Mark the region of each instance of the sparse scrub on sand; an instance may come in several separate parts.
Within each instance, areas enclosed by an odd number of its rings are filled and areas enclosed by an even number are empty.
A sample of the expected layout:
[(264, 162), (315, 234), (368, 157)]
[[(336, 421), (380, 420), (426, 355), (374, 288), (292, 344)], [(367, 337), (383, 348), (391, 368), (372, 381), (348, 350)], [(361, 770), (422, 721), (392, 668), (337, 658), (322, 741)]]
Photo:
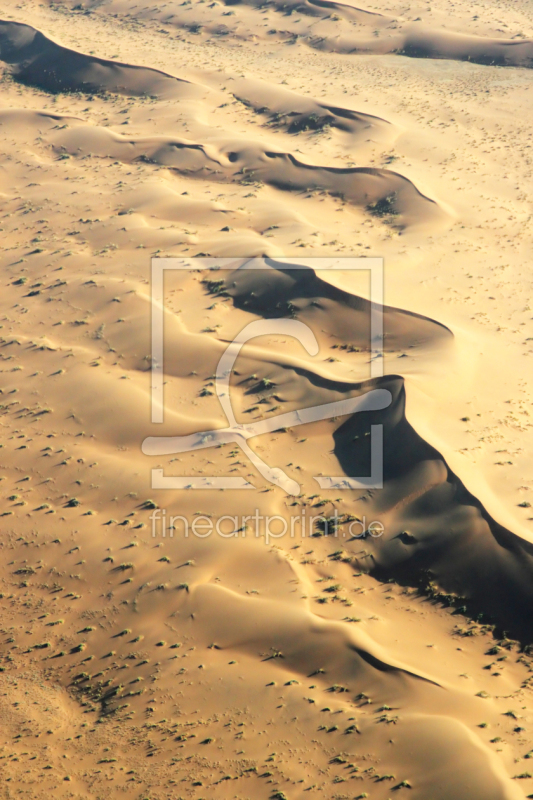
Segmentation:
[(125, 562), (113, 568), (112, 572), (123, 572), (125, 571), (134, 569), (134, 564), (131, 562)]
[(369, 203), (366, 207), (367, 211), (373, 216), (383, 219), (384, 218), (389, 218), (397, 216), (399, 212), (397, 208), (397, 193), (391, 193), (391, 194), (381, 198), (372, 203)]

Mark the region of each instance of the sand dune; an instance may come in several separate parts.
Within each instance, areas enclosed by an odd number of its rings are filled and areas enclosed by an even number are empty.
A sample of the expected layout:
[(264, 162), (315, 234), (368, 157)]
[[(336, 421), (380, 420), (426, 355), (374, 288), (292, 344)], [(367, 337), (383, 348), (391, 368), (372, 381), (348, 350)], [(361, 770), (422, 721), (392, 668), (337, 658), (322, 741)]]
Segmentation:
[[(320, 332), (327, 328), (328, 337), (319, 337), (327, 347), (332, 337), (339, 342), (348, 343), (355, 348), (368, 351), (370, 346), (370, 319), (371, 305), (368, 300), (334, 286), (319, 277), (316, 271), (308, 267), (296, 268), (278, 259), (266, 259), (264, 265), (272, 268), (266, 281), (264, 275), (240, 269), (225, 274), (225, 280), (219, 291), (229, 295), (236, 306), (267, 318), (287, 314), (290, 306), (299, 319), (315, 323), (320, 318)], [(421, 315), (383, 306), (384, 346), (386, 350), (399, 351), (409, 347), (449, 342), (453, 333), (444, 326)]]
[[(450, 600), (457, 605), (472, 604), (472, 612), (500, 625), (519, 639), (531, 639), (530, 610), (533, 601), (532, 584), (533, 546), (494, 521), (449, 468), (440, 454), (418, 437), (404, 417), (404, 388), (386, 383), (396, 400), (387, 412), (378, 412), (388, 430), (384, 490), (369, 501), (374, 515), (388, 520), (388, 535), (378, 540), (369, 537), (366, 549), (376, 574), (386, 579), (392, 577), (416, 585), (436, 580), (439, 586), (456, 597)], [(337, 455), (348, 474), (358, 470), (368, 457), (362, 433), (369, 422), (354, 419), (343, 426), (335, 435)], [(362, 444), (350, 447), (347, 443), (355, 438)]]
[[(488, 620), (498, 623), (519, 638), (529, 640), (532, 635), (530, 622), (533, 599), (533, 545), (496, 523), (447, 466), (441, 455), (419, 437), (405, 418), (405, 388), (400, 378), (387, 378), (357, 386), (366, 391), (369, 386), (386, 387), (393, 395), (393, 403), (383, 411), (359, 414), (349, 419), (334, 433), (335, 453), (345, 475), (364, 474), (370, 460), (369, 425), (381, 422), (386, 433), (384, 489), (365, 498), (370, 515), (387, 521), (387, 535), (376, 539), (368, 535), (365, 544), (365, 558), (356, 565), (385, 577), (406, 580), (415, 586), (435, 579), (444, 590), (457, 595), (457, 604), (469, 602), (474, 613), (487, 612)], [(312, 270), (284, 272), (282, 263), (267, 260), (280, 274), (276, 279), (254, 271), (237, 270), (227, 276), (224, 290), (239, 308), (267, 317), (285, 315), (287, 303), (298, 318), (323, 330), (327, 324), (327, 337), (361, 347), (369, 338), (369, 303), (322, 282)], [(384, 308), (385, 348), (398, 351), (408, 347), (435, 344), (450, 337), (450, 332), (427, 319)], [(304, 379), (335, 392), (349, 390), (351, 386), (322, 379), (311, 370), (291, 369), (292, 380)], [(277, 399), (288, 394), (287, 380), (276, 375)], [(500, 587), (496, 596), (493, 591), (494, 584)]]
[(531, 68), (533, 64), (533, 41), (486, 39), (459, 33), (437, 32), (413, 26), (411, 30), (406, 33), (404, 40), (397, 53), (411, 57), (422, 58), (440, 58), (467, 61), (485, 65), (509, 66)]
[(396, 138), (397, 132), (394, 125), (387, 121), (375, 116), (333, 106), (329, 106), (298, 95), (279, 86), (273, 87), (261, 81), (239, 79), (234, 84), (234, 94), (237, 99), (260, 114), (266, 116), (270, 124), (285, 128), (290, 133), (298, 133), (304, 131), (321, 131), (333, 128), (349, 133), (357, 140), (370, 137), (375, 141), (392, 142)]
[[(407, 179), (394, 171), (362, 167), (349, 168), (321, 167), (304, 163), (292, 154), (265, 150), (258, 144), (240, 141), (201, 143), (160, 137), (148, 139), (133, 139), (99, 127), (76, 125), (76, 120), (65, 119), (66, 127), (75, 126), (65, 132), (53, 136), (50, 140), (58, 152), (82, 157), (92, 155), (117, 159), (129, 163), (140, 160), (177, 170), (185, 174), (212, 180), (231, 180), (251, 185), (262, 182), (285, 190), (327, 192), (367, 209), (373, 215), (401, 227), (429, 222), (446, 225), (448, 214), (432, 199), (427, 197)], [(86, 91), (126, 91), (125, 87), (109, 78), (106, 71), (95, 73), (89, 88), (85, 89), (87, 82), (83, 77), (85, 65), (80, 76), (71, 73), (68, 63), (55, 52), (59, 46), (49, 42), (53, 70), (38, 59), (34, 62), (33, 83), (49, 89), (48, 79), (63, 81), (62, 74), (68, 74), (69, 85), (58, 83), (55, 90), (61, 86), (64, 90), (83, 87)], [(324, 108), (329, 116), (317, 117), (333, 127), (352, 130), (356, 127), (385, 126), (383, 121), (337, 108)], [(9, 111), (2, 114), (3, 124), (40, 125), (44, 115)], [(310, 118), (320, 106), (307, 102), (308, 111), (296, 112), (295, 128), (288, 127), (289, 132), (308, 129)], [(133, 86), (144, 87), (145, 74), (141, 71), (138, 82), (132, 76)], [(19, 79), (29, 79), (26, 65), (23, 73), (16, 73)], [(4, 58), (7, 62), (15, 57), (7, 47)], [(35, 31), (30, 34), (35, 39), (49, 41)], [(281, 113), (279, 109), (288, 105), (273, 106), (272, 113)], [(75, 53), (71, 56), (84, 62), (85, 57)], [(21, 60), (27, 51), (21, 46)], [(17, 37), (11, 34), (16, 43), (18, 53)], [(114, 74), (114, 65), (108, 69)], [(58, 120), (49, 116), (50, 122)]]
[[(359, 799), (517, 800), (533, 793), (531, 712), (533, 575), (531, 371), (530, 176), (531, 14), (526, 7), (377, 4), (367, 10), (327, 0), (143, 4), (94, 2), (5, 4), (0, 25), (2, 297), (0, 319), (0, 545), (0, 680), (2, 797), (258, 800)], [(152, 422), (152, 257), (171, 256), (189, 266), (165, 275), (163, 423)], [(344, 257), (384, 257), (383, 340), (370, 341), (369, 274), (345, 269)], [(214, 385), (220, 359), (246, 325), (273, 321), (272, 331), (250, 339), (239, 352), (229, 384), (233, 422)], [(307, 421), (304, 410), (357, 399), (377, 389), (390, 406)], [(347, 482), (370, 475), (372, 425), (383, 424), (383, 489)], [(258, 459), (300, 487), (290, 495), (257, 468)], [(175, 439), (202, 433), (201, 449), (175, 452)], [(307, 349), (293, 334), (297, 322), (310, 328), (317, 351)], [(226, 430), (257, 429), (247, 452)], [(239, 478), (249, 490), (212, 488), (219, 478)]]
[(84, 91), (89, 93), (105, 91), (136, 95), (157, 94), (176, 96), (185, 96), (195, 90), (188, 82), (153, 69), (115, 62), (87, 55), (61, 46), (31, 26), (3, 20), (0, 24), (0, 59), (12, 66), (14, 75), (18, 80), (53, 92)]
[(368, 168), (321, 167), (303, 163), (290, 153), (265, 151), (260, 146), (239, 141), (199, 144), (184, 140), (159, 138), (133, 139), (102, 128), (77, 124), (80, 120), (61, 119), (67, 125), (57, 126), (58, 117), (28, 112), (0, 112), (0, 123), (9, 128), (9, 124), (39, 127), (68, 127), (66, 131), (52, 135), (49, 140), (57, 153), (81, 157), (96, 156), (119, 160), (125, 163), (140, 161), (165, 167), (196, 178), (218, 181), (233, 181), (252, 186), (262, 182), (287, 191), (328, 193), (340, 197), (397, 227), (434, 222), (445, 224), (448, 217), (435, 201), (425, 196), (407, 179), (393, 171)]
[(146, 140), (133, 140), (102, 129), (78, 127), (55, 138), (58, 152), (79, 156), (96, 155), (120, 160), (129, 163), (140, 160), (170, 168), (186, 175), (212, 180), (238, 181), (253, 187), (258, 181), (285, 190), (331, 193), (367, 210), (378, 217), (393, 219), (397, 216), (401, 226), (435, 221), (441, 224), (446, 221), (446, 213), (440, 209), (435, 201), (425, 196), (407, 179), (393, 171), (364, 168), (321, 167), (304, 163), (289, 153), (267, 151), (252, 143), (234, 142), (203, 144), (181, 140), (150, 139)]
[[(266, 150), (258, 144), (239, 141), (202, 144), (181, 139), (133, 139), (102, 128), (77, 126), (75, 120), (65, 119), (67, 126), (75, 124), (74, 128), (54, 136), (51, 141), (59, 152), (78, 156), (97, 155), (129, 162), (141, 160), (178, 170), (183, 173), (212, 180), (232, 180), (251, 185), (258, 181), (286, 190), (325, 192), (341, 197), (400, 227), (427, 222), (446, 224), (447, 214), (403, 176), (393, 171), (362, 167), (349, 168), (321, 167), (304, 163), (292, 154)], [(88, 92), (109, 91), (144, 95), (148, 90), (165, 94), (167, 83), (175, 79), (148, 69), (99, 60), (61, 47), (29, 27), (5, 23), (0, 58), (9, 63), (18, 65), (14, 77), (52, 91), (84, 90)], [(287, 126), (289, 133), (331, 127), (361, 135), (363, 131), (380, 134), (389, 126), (384, 120), (344, 109), (324, 106), (279, 92), (266, 91), (256, 83), (243, 82), (243, 88), (258, 99), (246, 103), (265, 112), (264, 100), (269, 101), (268, 113), (284, 119), (294, 117)], [(29, 112), (22, 121), (21, 114), (7, 111), (2, 116), (5, 124), (39, 125), (44, 117), (38, 114), (33, 118)]]
[[(153, 20), (200, 35), (234, 37), (244, 40), (249, 37), (281, 41), (292, 44), (302, 43), (322, 51), (351, 54), (396, 54), (416, 58), (452, 59), (482, 64), (531, 68), (533, 64), (533, 41), (520, 35), (520, 39), (473, 35), (460, 30), (453, 30), (453, 22), (446, 21), (452, 29), (440, 29), (410, 21), (401, 15), (390, 15), (328, 0), (270, 0), (266, 3), (261, 0), (225, 1), (203, 9), (196, 5), (193, 17), (177, 3), (167, 3), (164, 11), (158, 8), (146, 8), (136, 17), (146, 20)], [(127, 18), (133, 16), (122, 0), (115, 0), (102, 6), (96, 2), (86, 2), (82, 8), (98, 13), (115, 14)], [(282, 26), (264, 31), (258, 15), (273, 11), (274, 15), (266, 17)], [(318, 18), (321, 22), (310, 30), (306, 17)], [(237, 16), (230, 24), (224, 19), (228, 14)], [(303, 16), (295, 22), (290, 18), (298, 14)], [(353, 29), (346, 33), (346, 26)], [(432, 11), (430, 6), (423, 11)]]

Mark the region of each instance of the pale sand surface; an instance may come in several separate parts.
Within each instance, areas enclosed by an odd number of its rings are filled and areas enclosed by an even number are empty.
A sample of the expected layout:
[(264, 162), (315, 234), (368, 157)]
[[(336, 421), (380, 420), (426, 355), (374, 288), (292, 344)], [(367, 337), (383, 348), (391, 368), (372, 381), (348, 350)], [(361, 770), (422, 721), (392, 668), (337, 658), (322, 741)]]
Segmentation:
[[(350, 4), (313, 0), (226, 2), (33, 2), (0, 4), (0, 226), (3, 244), (0, 307), (1, 406), (0, 797), (291, 800), (349, 798), (437, 800), (500, 800), (533, 796), (532, 636), (533, 632), (533, 379), (531, 99), (533, 95), (533, 6), (530, 2)], [(298, 319), (313, 328), (321, 350), (314, 357), (289, 336), (274, 334), (255, 339), (240, 354), (230, 388), (238, 421), (250, 422), (383, 388), (393, 395), (389, 409), (270, 433), (250, 442), (257, 455), (301, 484), (297, 498), (268, 483), (233, 445), (176, 455), (148, 456), (140, 451), (144, 437), (184, 435), (228, 425), (213, 388), (213, 376), (225, 347), (248, 322), (277, 316)], [(269, 542), (248, 528), (233, 536), (152, 538), (149, 499), (172, 514), (222, 516), (344, 514), (338, 535), (288, 536)], [(153, 256), (203, 257), (199, 271), (171, 272), (166, 279), (165, 423), (150, 423), (150, 261)], [(369, 382), (369, 284), (362, 272), (314, 272), (313, 257), (376, 256), (385, 258), (385, 376)], [(318, 489), (315, 475), (364, 475), (369, 459), (369, 424), (384, 424), (384, 490)], [(254, 484), (255, 492), (151, 489), (153, 467), (172, 475), (242, 477)], [(345, 532), (354, 517), (383, 521), (384, 536), (350, 540)], [(209, 256), (234, 259), (222, 285), (210, 285)], [(269, 273), (238, 270), (253, 256), (267, 256)], [(288, 257), (301, 260), (301, 271), (283, 270)]]

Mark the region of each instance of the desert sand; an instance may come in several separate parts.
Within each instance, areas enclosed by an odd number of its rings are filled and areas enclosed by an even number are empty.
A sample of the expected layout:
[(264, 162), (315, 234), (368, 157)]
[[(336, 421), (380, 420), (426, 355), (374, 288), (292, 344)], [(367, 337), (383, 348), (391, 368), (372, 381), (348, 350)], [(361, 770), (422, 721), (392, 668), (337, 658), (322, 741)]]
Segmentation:
[[(373, 2), (363, 8), (327, 0), (172, 0), (158, 4), (97, 0), (8, 2), (0, 8), (0, 229), (2, 234), (0, 316), (0, 544), (0, 782), (2, 798), (127, 798), (133, 800), (354, 800), (513, 800), (533, 796), (533, 432), (532, 184), (533, 8), (532, 3)], [(237, 422), (270, 428), (249, 443), (255, 454), (301, 487), (292, 496), (264, 477), (236, 444), (223, 443), (187, 453), (148, 454), (147, 438), (185, 436), (228, 426), (213, 379), (228, 344), (251, 322), (278, 318), (304, 322), (316, 335), (318, 354), (311, 354), (292, 336), (272, 332), (244, 345), (229, 382)], [(165, 280), (164, 423), (152, 422), (151, 261), (157, 256), (195, 265), (168, 273)], [(343, 257), (384, 258), (384, 333), (381, 376), (371, 370), (369, 276), (343, 268)], [(388, 407), (285, 428), (266, 421), (317, 405), (352, 400), (373, 389), (391, 393)], [(371, 425), (383, 425), (383, 488), (319, 488), (316, 476), (356, 476), (368, 473)], [(314, 515), (337, 520), (276, 538), (248, 523), (256, 510), (286, 521)], [(163, 531), (160, 521), (173, 515), (208, 526), (226, 515), (221, 535), (186, 535), (181, 521)], [(191, 489), (153, 489), (152, 470), (191, 479)], [(248, 482), (254, 490), (193, 489), (225, 475)], [(368, 520), (380, 521), (382, 536), (368, 535)], [(337, 260), (339, 267), (325, 272), (316, 259)], [(257, 258), (265, 269), (247, 270)]]

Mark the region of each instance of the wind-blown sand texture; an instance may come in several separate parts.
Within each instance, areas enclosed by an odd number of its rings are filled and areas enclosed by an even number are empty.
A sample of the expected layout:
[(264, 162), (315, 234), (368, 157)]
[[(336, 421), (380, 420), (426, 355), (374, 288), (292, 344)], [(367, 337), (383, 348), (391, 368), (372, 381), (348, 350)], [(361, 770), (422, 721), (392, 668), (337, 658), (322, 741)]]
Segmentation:
[[(76, 798), (296, 800), (312, 799), (512, 800), (533, 795), (533, 650), (533, 498), (531, 236), (533, 9), (530, 3), (376, 3), (364, 8), (323, 0), (189, 0), (151, 5), (121, 1), (39, 2), (1, 3), (0, 226), (2, 235), (0, 512), (2, 557), (0, 565), (0, 785), (2, 798)], [(243, 347), (230, 385), (238, 421), (252, 422), (381, 389), (392, 394), (387, 408), (270, 432), (249, 442), (264, 461), (285, 471), (302, 489), (297, 497), (271, 486), (233, 445), (152, 457), (140, 449), (147, 436), (183, 436), (228, 425), (213, 388), (213, 374), (229, 342), (249, 322), (278, 318), (301, 320), (315, 332), (320, 350), (314, 357), (288, 335), (261, 336)], [(155, 505), (191, 519), (229, 515), (340, 515), (340, 528), (269, 540), (226, 519), (225, 536), (152, 536), (150, 517)], [(155, 256), (198, 257), (198, 269), (166, 274), (165, 423), (151, 423), (150, 260)], [(383, 378), (370, 378), (368, 277), (343, 270), (321, 272), (312, 258), (384, 256), (385, 282)], [(384, 429), (384, 489), (320, 489), (314, 476), (367, 474), (372, 423)], [(243, 477), (256, 491), (152, 490), (151, 468), (178, 475)], [(348, 537), (350, 522), (381, 520), (384, 536)], [(214, 275), (211, 258), (231, 258), (231, 269)], [(253, 257), (264, 257), (268, 270), (244, 269)]]

